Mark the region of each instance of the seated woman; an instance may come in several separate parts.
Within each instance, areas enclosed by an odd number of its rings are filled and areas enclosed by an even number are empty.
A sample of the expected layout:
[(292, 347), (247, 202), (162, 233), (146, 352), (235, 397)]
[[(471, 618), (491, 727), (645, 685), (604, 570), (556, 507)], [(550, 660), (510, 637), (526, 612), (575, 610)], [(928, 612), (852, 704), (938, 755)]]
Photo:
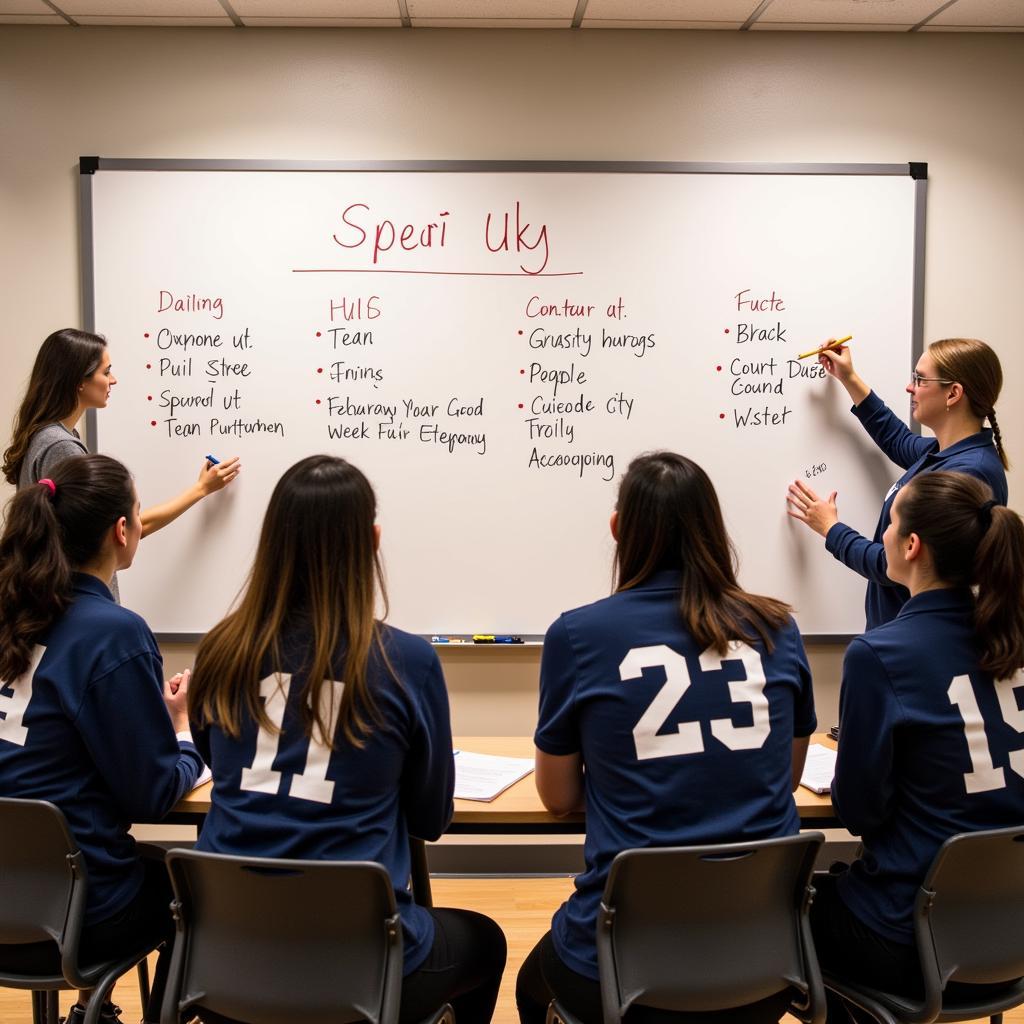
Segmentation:
[[(142, 618), (114, 602), (109, 587), (114, 571), (131, 565), (142, 530), (138, 500), (130, 474), (119, 462), (96, 454), (63, 461), (50, 476), (18, 492), (10, 503), (0, 547), (0, 791), (1, 796), (48, 800), (61, 809), (86, 859), (88, 896), (80, 960), (85, 963), (119, 958), (149, 940), (154, 945), (173, 936), (170, 886), (161, 861), (142, 859), (126, 823), (162, 818), (193, 785), (203, 765), (187, 731), (187, 676), (163, 683), (161, 657), (154, 638)], [(60, 968), (52, 942), (0, 948), (0, 961), (9, 967), (35, 973)], [(145, 1020), (157, 1022), (168, 963), (161, 952)], [(81, 1021), (89, 994), (84, 992), (67, 1020)], [(107, 1005), (100, 1020), (119, 1021), (116, 1008)]]
[[(595, 942), (597, 911), (611, 862), (624, 849), (750, 840), (796, 834), (800, 825), (792, 794), (802, 771), (809, 736), (816, 726), (810, 675), (798, 629), (781, 601), (745, 593), (736, 582), (733, 553), (714, 488), (701, 468), (682, 456), (661, 451), (634, 459), (621, 483), (610, 530), (616, 541), (616, 590), (610, 597), (562, 615), (547, 631), (541, 668), (539, 721), (535, 737), (537, 787), (544, 805), (558, 815), (586, 809), (585, 872), (576, 879), (576, 891), (554, 916), (551, 929), (530, 954), (518, 976), (517, 1003), (523, 1024), (540, 1024), (553, 997), (587, 1024), (602, 1021)], [(692, 1018), (740, 1021), (776, 1022), (786, 1010), (791, 993), (785, 991), (755, 1004)]]
[[(321, 455), (304, 459), (284, 473), (270, 499), (250, 576), (238, 608), (207, 634), (198, 651), (188, 703), (197, 743), (215, 778), (212, 802), (197, 848), (227, 854), (303, 859), (377, 861), (390, 872), (403, 925), (405, 969), (400, 1021), (416, 1021), (450, 1001), (460, 1022), (487, 1022), (491, 1018), (506, 957), (505, 937), (493, 920), (473, 912), (417, 906), (407, 886), (410, 875), (409, 834), (435, 840), (446, 830), (453, 808), (454, 765), (446, 688), (438, 658), (429, 643), (375, 620), (377, 592), (385, 602), (374, 491), (362, 472), (342, 459)], [(207, 1012), (203, 1020), (223, 1020)]]
[(863, 839), (863, 852), (847, 872), (821, 877), (811, 915), (820, 964), (838, 975), (896, 993), (920, 994), (921, 980), (914, 944), (912, 910), (917, 890), (942, 842), (954, 834), (1024, 823), (1024, 780), (1015, 769), (1024, 721), (1019, 705), (1024, 663), (1024, 525), (1018, 515), (996, 501), (988, 485), (966, 474), (939, 471), (914, 477), (896, 496), (884, 541), (889, 577), (908, 588), (910, 597), (896, 618), (852, 641), (845, 656), (840, 704), (840, 740), (832, 800), (843, 825)]

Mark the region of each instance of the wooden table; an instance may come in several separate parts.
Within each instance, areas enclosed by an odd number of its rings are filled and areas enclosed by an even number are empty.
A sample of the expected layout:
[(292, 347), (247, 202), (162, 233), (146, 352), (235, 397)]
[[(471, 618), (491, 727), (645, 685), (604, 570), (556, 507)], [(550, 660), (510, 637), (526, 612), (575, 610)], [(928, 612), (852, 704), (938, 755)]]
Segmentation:
[[(455, 800), (454, 816), (448, 831), (452, 833), (488, 834), (579, 833), (584, 831), (583, 815), (575, 815), (559, 820), (541, 805), (531, 773), (490, 802)], [(457, 736), (453, 741), (456, 748), (479, 753), (532, 758), (535, 752), (532, 737)], [(807, 828), (837, 826), (829, 795), (818, 796), (801, 787), (794, 794), (802, 824)], [(168, 820), (200, 824), (210, 808), (212, 783), (206, 783), (179, 802)], [(825, 734), (815, 734), (813, 741), (834, 747), (834, 742)]]

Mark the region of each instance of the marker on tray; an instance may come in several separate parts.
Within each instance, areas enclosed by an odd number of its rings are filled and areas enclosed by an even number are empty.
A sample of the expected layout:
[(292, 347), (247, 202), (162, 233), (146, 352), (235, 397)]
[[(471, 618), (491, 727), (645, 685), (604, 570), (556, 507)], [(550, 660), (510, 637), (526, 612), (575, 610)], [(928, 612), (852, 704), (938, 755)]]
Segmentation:
[(434, 635), (430, 639), (431, 643), (438, 644), (447, 644), (456, 645), (470, 643), (470, 641), (460, 637), (451, 637)]
[(521, 644), (524, 642), (521, 636), (511, 635), (474, 634), (472, 639), (474, 644)]

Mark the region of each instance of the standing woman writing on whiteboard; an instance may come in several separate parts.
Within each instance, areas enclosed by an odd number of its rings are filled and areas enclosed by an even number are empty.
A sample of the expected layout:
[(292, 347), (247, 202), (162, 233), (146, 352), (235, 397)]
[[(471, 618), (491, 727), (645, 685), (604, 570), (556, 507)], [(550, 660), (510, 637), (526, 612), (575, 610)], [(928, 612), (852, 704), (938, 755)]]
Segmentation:
[[(73, 329), (62, 329), (45, 338), (37, 355), (26, 392), (15, 418), (11, 444), (4, 453), (2, 472), (7, 481), (20, 489), (52, 474), (54, 467), (65, 459), (88, 453), (75, 426), (87, 410), (105, 408), (115, 379), (105, 339), (98, 335)], [(196, 483), (170, 500), (142, 512), (142, 535), (146, 536), (168, 524), (201, 499), (225, 486), (234, 479), (240, 469), (239, 460), (235, 457), (214, 465), (205, 460)], [(113, 591), (117, 597), (116, 578)]]
[[(621, 483), (610, 530), (617, 543), (615, 559), (616, 589), (612, 596), (564, 614), (547, 630), (541, 664), (539, 721), (536, 732), (536, 785), (543, 804), (557, 816), (586, 810), (585, 871), (576, 878), (575, 889), (519, 972), (516, 996), (521, 1024), (541, 1024), (553, 996), (585, 1024), (602, 1021), (595, 934), (600, 900), (613, 858), (625, 849), (754, 840), (798, 833), (799, 820), (792, 794), (802, 773), (808, 739), (816, 724), (810, 675), (799, 631), (784, 602), (743, 592), (735, 577), (733, 552), (713, 485), (700, 466), (681, 456), (662, 451), (634, 459)], [(672, 1020), (756, 1024), (779, 1021), (794, 994), (785, 989), (755, 1003), (713, 1013), (677, 1014)], [(747, 680), (742, 695), (733, 700), (735, 679)]]
[[(998, 358), (990, 347), (980, 340), (959, 338), (934, 341), (920, 357), (907, 387), (913, 419), (934, 432), (934, 438), (914, 434), (882, 401), (855, 372), (848, 347), (821, 350), (819, 363), (844, 386), (854, 404), (852, 412), (885, 455), (906, 471), (886, 494), (872, 541), (839, 520), (835, 491), (825, 500), (798, 479), (788, 488), (788, 513), (824, 537), (828, 552), (868, 580), (865, 604), (867, 630), (892, 620), (909, 596), (906, 588), (887, 574), (887, 561), (882, 539), (890, 520), (892, 505), (899, 490), (918, 474), (939, 470), (963, 472), (987, 482), (999, 504), (1006, 505), (1008, 494), (1005, 472), (1008, 464), (994, 410), (1002, 385), (1002, 373)], [(992, 427), (983, 428), (986, 417)]]
[[(188, 700), (198, 749), (213, 771), (213, 800), (196, 847), (217, 853), (296, 859), (376, 861), (390, 873), (403, 928), (404, 972), (399, 1020), (404, 1024), (420, 1020), (450, 1001), (461, 1024), (487, 1024), (493, 1012), (506, 956), (505, 936), (492, 919), (469, 911), (417, 906), (407, 885), (411, 869), (409, 835), (433, 841), (445, 831), (453, 811), (454, 764), (446, 687), (438, 657), (429, 643), (375, 619), (378, 594), (386, 609), (374, 491), (364, 474), (343, 459), (320, 454), (300, 461), (281, 477), (270, 499), (249, 578), (236, 610), (210, 631), (199, 646)], [(225, 1019), (197, 1008), (205, 1022)], [(325, 908), (325, 913), (344, 913), (344, 908)]]

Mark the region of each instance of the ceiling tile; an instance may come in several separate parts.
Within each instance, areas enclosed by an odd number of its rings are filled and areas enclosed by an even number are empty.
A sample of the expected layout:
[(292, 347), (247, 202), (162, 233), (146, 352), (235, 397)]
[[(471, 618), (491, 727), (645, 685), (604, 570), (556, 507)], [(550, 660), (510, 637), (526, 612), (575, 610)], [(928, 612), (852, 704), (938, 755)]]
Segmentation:
[(608, 28), (629, 29), (706, 30), (739, 30), (746, 21), (721, 22), (713, 21), (686, 21), (680, 20), (668, 21), (646, 20), (620, 20), (616, 19), (598, 20), (586, 18), (582, 23), (583, 28), (595, 29)]
[(416, 28), (474, 28), (497, 29), (525, 29), (546, 28), (567, 29), (572, 27), (572, 20), (564, 18), (536, 19), (527, 19), (514, 17), (490, 18), (470, 18), (413, 18), (412, 25)]
[(589, 0), (584, 17), (584, 24), (592, 19), (609, 20), (616, 19), (624, 22), (641, 21), (660, 21), (666, 23), (678, 21), (697, 22), (710, 21), (728, 24), (734, 22), (744, 23), (758, 6), (761, 0)]
[(99, 16), (83, 15), (74, 17), (77, 23), (84, 26), (99, 26), (168, 27), (219, 27), (231, 28), (235, 25), (228, 16), (224, 14), (221, 18), (179, 17), (154, 16), (150, 17), (118, 16)]
[(770, 23), (755, 22), (750, 29), (757, 31), (793, 31), (826, 32), (830, 31), (841, 32), (909, 32), (914, 25), (891, 23), (879, 24), (854, 22), (840, 23), (768, 22)]
[(123, 17), (148, 19), (156, 17), (173, 18), (197, 17), (227, 18), (226, 12), (217, 0), (57, 0), (57, 6), (65, 13), (77, 20), (86, 16)]
[(576, 11), (576, 0), (408, 0), (408, 8), (411, 19), (478, 19), (502, 24), (509, 20), (543, 20), (554, 19), (571, 22)]
[(934, 12), (945, 0), (773, 0), (755, 24), (764, 23), (792, 22), (815, 26), (848, 24), (866, 26), (871, 25), (882, 26), (888, 24), (910, 26), (917, 24)]
[(1020, 0), (957, 0), (959, 1), (940, 13), (927, 23), (927, 27), (938, 26), (965, 26), (980, 27), (991, 26), (1024, 27), (1024, 2)]
[(299, 23), (311, 18), (342, 19), (358, 19), (369, 18), (400, 19), (401, 14), (398, 0), (231, 0), (232, 9), (247, 23), (254, 18), (282, 18), (293, 19)]
[(255, 17), (247, 16), (242, 19), (245, 26), (255, 28), (265, 27), (332, 28), (401, 28), (403, 23), (400, 18), (335, 18)]
[(9, 15), (31, 14), (44, 15), (54, 15), (54, 10), (40, 0), (0, 0), (0, 14)]
[(1024, 26), (971, 26), (949, 25), (934, 25), (930, 22), (922, 26), (919, 31), (926, 32), (944, 32), (948, 33), (957, 32), (986, 32), (993, 33), (1024, 32)]
[(64, 25), (69, 27), (70, 23), (67, 20), (52, 13), (48, 15), (40, 15), (30, 14), (26, 15), (14, 14), (0, 14), (0, 24)]

